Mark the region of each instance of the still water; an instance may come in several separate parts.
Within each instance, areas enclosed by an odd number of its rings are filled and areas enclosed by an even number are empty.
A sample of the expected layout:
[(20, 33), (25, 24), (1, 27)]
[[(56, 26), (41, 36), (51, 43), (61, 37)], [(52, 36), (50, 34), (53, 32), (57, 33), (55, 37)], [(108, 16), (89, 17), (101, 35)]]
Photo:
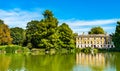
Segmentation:
[(14, 54), (15, 55), (5, 54), (7, 55), (0, 54), (0, 71), (120, 71), (120, 53), (99, 53), (92, 55), (94, 54), (75, 53), (77, 54), (69, 54), (53, 55), (30, 55)]

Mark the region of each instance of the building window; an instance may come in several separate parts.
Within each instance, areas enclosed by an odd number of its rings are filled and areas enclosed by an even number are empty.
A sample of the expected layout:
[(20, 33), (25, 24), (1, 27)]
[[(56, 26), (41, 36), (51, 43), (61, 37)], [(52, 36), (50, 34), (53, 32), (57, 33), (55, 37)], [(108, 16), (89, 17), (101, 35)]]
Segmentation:
[(94, 45), (94, 48), (96, 48), (96, 45)]
[(97, 43), (98, 44), (99, 44), (98, 40)]
[(110, 46), (113, 48), (113, 45)]
[(106, 45), (103, 46), (106, 47)]

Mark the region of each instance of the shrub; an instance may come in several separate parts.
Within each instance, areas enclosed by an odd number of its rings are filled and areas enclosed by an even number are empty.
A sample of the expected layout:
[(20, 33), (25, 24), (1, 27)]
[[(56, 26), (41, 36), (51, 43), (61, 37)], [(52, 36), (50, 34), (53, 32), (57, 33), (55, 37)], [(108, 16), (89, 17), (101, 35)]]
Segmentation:
[(29, 43), (27, 44), (27, 48), (32, 49), (32, 45), (33, 44)]
[(96, 53), (98, 52), (98, 49), (93, 49), (93, 52)]
[(28, 52), (30, 50), (28, 48), (16, 45), (7, 45), (3, 46), (0, 46), (0, 50), (2, 51), (6, 51), (6, 53), (15, 53), (24, 52)]
[(82, 51), (82, 52), (87, 53), (91, 53), (91, 47), (85, 47), (87, 48), (83, 48)]
[(81, 52), (82, 48), (76, 48), (75, 51), (77, 52)]
[(15, 53), (16, 51), (21, 49), (23, 47), (16, 45), (8, 45), (8, 47), (7, 45), (5, 49), (6, 53)]

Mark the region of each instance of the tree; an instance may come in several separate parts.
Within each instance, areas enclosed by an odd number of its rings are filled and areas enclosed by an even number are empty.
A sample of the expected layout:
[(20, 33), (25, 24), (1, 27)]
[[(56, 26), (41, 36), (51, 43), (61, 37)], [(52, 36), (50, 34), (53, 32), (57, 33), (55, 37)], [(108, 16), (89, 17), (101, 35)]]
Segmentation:
[(112, 39), (116, 48), (120, 48), (120, 39), (119, 41), (120, 37), (120, 21), (118, 21), (117, 24), (115, 32), (112, 36)]
[(11, 37), (13, 38), (12, 44), (13, 42), (13, 44), (22, 45), (24, 38), (25, 34), (24, 36), (25, 32), (24, 29), (17, 27), (13, 28), (10, 29), (11, 33)]
[[(39, 45), (40, 47), (44, 47), (48, 50), (52, 48), (57, 48), (58, 47), (58, 43), (56, 42), (59, 42), (58, 30), (57, 29), (58, 25), (58, 21), (53, 15), (51, 11), (47, 10), (43, 13), (44, 19), (43, 19), (39, 22), (43, 23), (46, 30), (42, 32), (44, 34), (41, 36), (45, 36), (41, 39), (41, 43)], [(47, 44), (46, 45), (46, 43), (47, 43)], [(44, 44), (44, 45), (43, 46), (43, 44)]]
[(74, 41), (74, 35), (72, 31), (66, 23), (65, 25), (65, 23), (59, 26), (58, 25), (58, 21), (54, 16), (51, 11), (47, 10), (43, 13), (44, 18), (42, 20), (38, 21), (32, 21), (27, 23), (26, 32), (26, 39), (27, 43), (31, 44), (29, 43), (31, 43), (32, 47), (37, 48), (45, 48), (46, 50), (50, 50), (52, 48), (59, 49), (63, 47), (64, 48), (69, 48), (67, 49), (73, 48), (75, 44)]
[(50, 48), (54, 48), (57, 44), (55, 43), (58, 41), (57, 30), (58, 23), (57, 19), (53, 16), (52, 12), (48, 10), (46, 10), (43, 14), (44, 18), (40, 21), (32, 21), (28, 23), (26, 29), (27, 27), (26, 32), (26, 38), (28, 43), (32, 43), (32, 46), (38, 48), (46, 48), (48, 51)]
[(32, 47), (37, 47), (38, 45), (39, 40), (40, 42), (39, 35), (40, 35), (39, 31), (40, 33), (39, 28), (40, 26), (37, 24), (40, 22), (35, 20), (27, 23), (26, 32), (26, 38), (25, 42), (26, 40), (26, 45), (28, 45), (28, 43), (32, 45), (34, 46)]
[(4, 45), (11, 44), (12, 39), (10, 35), (10, 30), (6, 24), (4, 24), (4, 21), (0, 20), (0, 45)]
[(61, 43), (61, 47), (64, 48), (70, 49), (75, 47), (74, 36), (73, 32), (70, 28), (66, 23), (63, 23), (63, 24), (59, 26), (59, 29), (58, 27), (60, 37), (59, 37), (62, 42)]
[(105, 31), (103, 29), (103, 27), (102, 29), (99, 25), (98, 27), (94, 27), (87, 33), (90, 34), (105, 34)]

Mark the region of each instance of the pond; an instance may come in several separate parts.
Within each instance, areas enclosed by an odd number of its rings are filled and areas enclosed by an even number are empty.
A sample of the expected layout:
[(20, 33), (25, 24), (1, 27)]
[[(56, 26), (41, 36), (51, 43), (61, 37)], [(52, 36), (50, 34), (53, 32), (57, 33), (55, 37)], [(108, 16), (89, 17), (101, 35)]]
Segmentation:
[(14, 54), (0, 54), (0, 71), (120, 71), (120, 53), (103, 53), (91, 54), (77, 53), (75, 54), (68, 54), (46, 55), (30, 55)]

